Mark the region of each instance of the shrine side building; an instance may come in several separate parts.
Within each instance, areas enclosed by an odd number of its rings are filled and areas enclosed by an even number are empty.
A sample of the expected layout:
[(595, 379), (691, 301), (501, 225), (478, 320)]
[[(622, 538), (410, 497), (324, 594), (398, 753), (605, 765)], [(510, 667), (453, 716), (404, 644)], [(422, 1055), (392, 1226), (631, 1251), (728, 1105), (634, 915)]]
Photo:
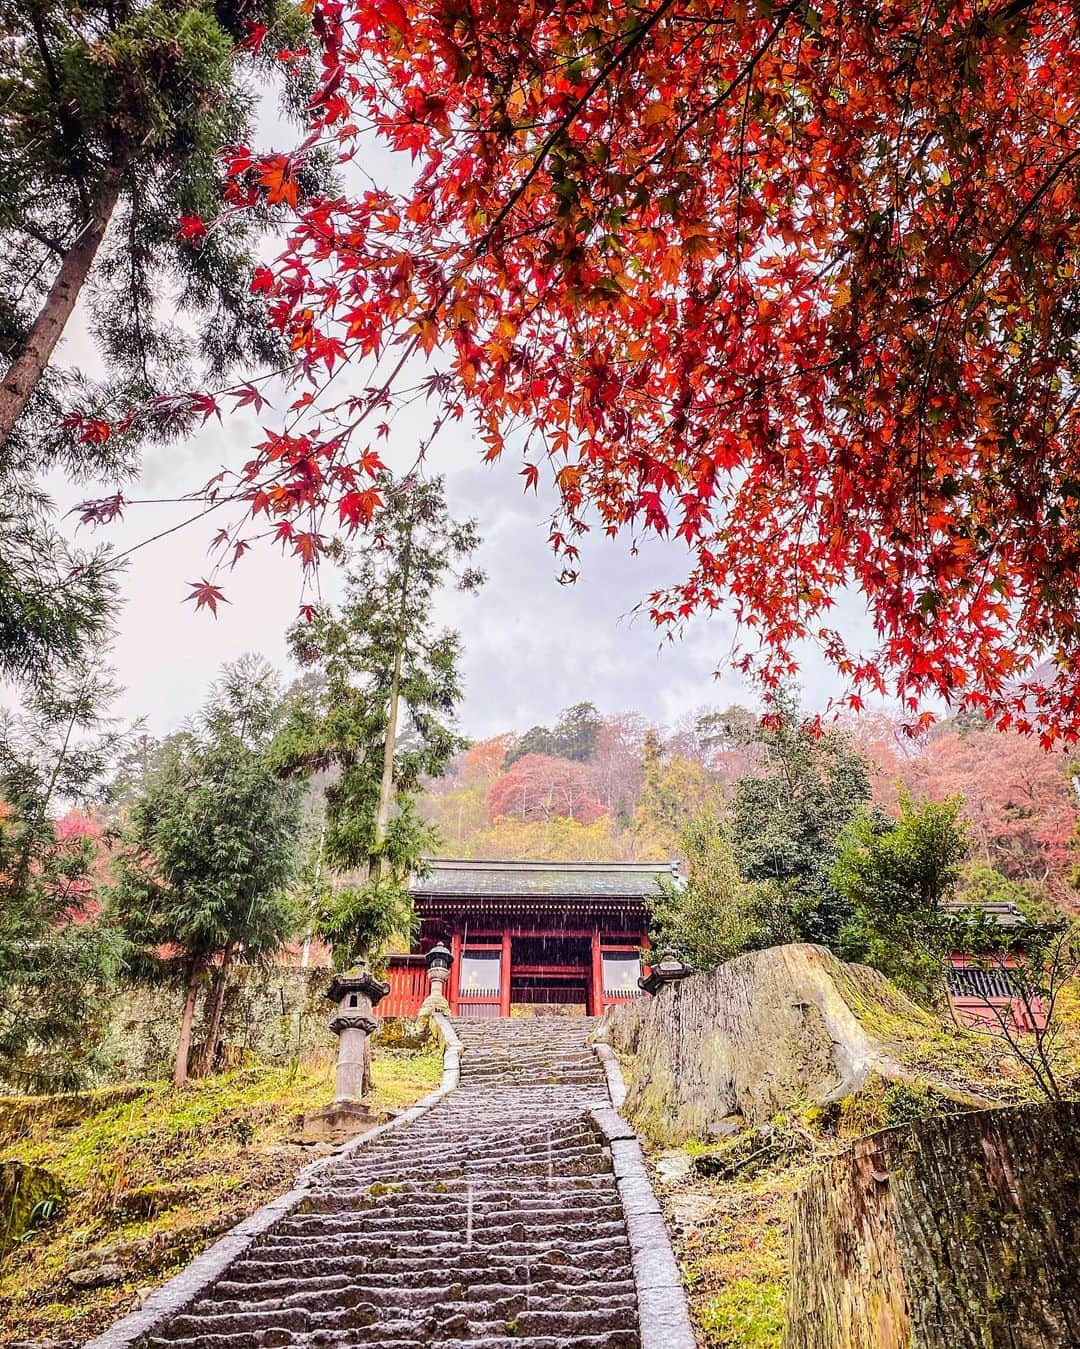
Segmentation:
[(452, 955), (446, 994), (454, 1016), (487, 1017), (559, 1012), (600, 1015), (608, 1006), (639, 994), (638, 979), (643, 973), (641, 952), (648, 947), (648, 915), (662, 877), (679, 878), (678, 863), (557, 863), (525, 861), (472, 861), (435, 859), (411, 888), (421, 927), (412, 952), (391, 956), (387, 975), (391, 992), (378, 1005), (382, 1016), (415, 1016), (428, 992), (427, 955), (435, 946), (446, 946)]

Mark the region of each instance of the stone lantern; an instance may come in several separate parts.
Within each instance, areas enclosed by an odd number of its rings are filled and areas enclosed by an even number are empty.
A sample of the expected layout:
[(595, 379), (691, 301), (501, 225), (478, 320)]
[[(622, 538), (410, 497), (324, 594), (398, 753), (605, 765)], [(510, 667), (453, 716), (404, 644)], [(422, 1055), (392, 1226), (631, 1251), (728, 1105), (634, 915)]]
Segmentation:
[(389, 985), (374, 978), (369, 971), (356, 969), (334, 976), (325, 996), (338, 1005), (328, 1027), (339, 1038), (335, 1102), (359, 1100), (363, 1095), (368, 1036), (377, 1028), (377, 1022), (372, 1013), (375, 1006), (390, 991)]
[(658, 994), (666, 984), (678, 982), (688, 977), (692, 972), (683, 962), (672, 956), (667, 956), (651, 967), (649, 975), (638, 979), (638, 986), (644, 991), (654, 996)]
[(449, 1006), (444, 989), (448, 980), (453, 959), (452, 952), (441, 942), (430, 949), (425, 958), (430, 984), (428, 995), (418, 1013), (422, 1017), (437, 1012), (449, 1013)]

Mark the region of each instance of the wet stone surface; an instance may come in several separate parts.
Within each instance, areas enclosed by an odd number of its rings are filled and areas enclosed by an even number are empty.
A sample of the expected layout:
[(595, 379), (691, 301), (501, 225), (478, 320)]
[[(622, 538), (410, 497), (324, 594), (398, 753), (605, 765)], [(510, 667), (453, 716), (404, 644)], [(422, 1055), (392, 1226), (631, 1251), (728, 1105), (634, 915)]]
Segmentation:
[(401, 1131), (396, 1129), (327, 1167), (304, 1202), (258, 1237), (192, 1305), (161, 1327), (148, 1342), (157, 1349), (262, 1349), (266, 1346), (326, 1347), (385, 1346), (389, 1349), (639, 1349), (638, 1319), (629, 1242), (608, 1148), (588, 1110), (608, 1103), (603, 1070), (585, 1041), (594, 1024), (586, 1018), (543, 1017), (454, 1023), (463, 1046), (460, 1087)]

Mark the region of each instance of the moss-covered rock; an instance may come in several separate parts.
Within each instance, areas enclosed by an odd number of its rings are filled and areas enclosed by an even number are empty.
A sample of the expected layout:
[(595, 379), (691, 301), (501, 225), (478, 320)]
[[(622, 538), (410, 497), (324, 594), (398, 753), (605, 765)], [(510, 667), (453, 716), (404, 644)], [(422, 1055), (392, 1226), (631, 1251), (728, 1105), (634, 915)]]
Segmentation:
[(798, 1104), (826, 1105), (854, 1096), (873, 1078), (906, 1084), (970, 1106), (989, 1105), (1009, 1093), (986, 1039), (948, 1025), (910, 1000), (875, 969), (843, 963), (825, 949), (807, 944), (793, 944), (743, 955), (710, 974), (695, 976), (650, 998), (633, 999), (608, 1012), (603, 1031), (617, 1051), (633, 1056), (633, 1071), (625, 1110), (643, 1130), (659, 1140), (721, 1137), (734, 1114), (755, 1126)]
[(376, 1035), (376, 1043), (382, 1050), (434, 1050), (438, 1044), (438, 1036), (430, 1021), (425, 1018), (387, 1017), (380, 1019)]
[(16, 1245), (23, 1241), (54, 1215), (62, 1199), (62, 1187), (56, 1177), (44, 1168), (25, 1164), (16, 1160), (0, 1162), (0, 1259)]

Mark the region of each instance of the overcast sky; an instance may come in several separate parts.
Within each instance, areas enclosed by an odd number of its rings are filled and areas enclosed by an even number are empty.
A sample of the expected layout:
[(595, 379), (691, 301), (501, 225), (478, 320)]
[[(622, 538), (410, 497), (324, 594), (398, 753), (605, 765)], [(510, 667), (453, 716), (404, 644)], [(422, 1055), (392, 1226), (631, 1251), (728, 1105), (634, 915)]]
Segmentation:
[[(546, 502), (522, 492), (517, 462), (485, 466), (464, 434), (440, 442), (432, 466), (446, 472), (453, 513), (477, 518), (484, 541), (478, 561), (489, 580), (476, 594), (447, 593), (440, 601), (438, 620), (457, 629), (463, 638), (465, 695), (460, 716), (462, 730), (474, 738), (550, 720), (567, 704), (589, 698), (605, 713), (634, 708), (659, 723), (670, 723), (702, 704), (754, 701), (754, 694), (732, 675), (717, 681), (713, 674), (731, 644), (731, 626), (720, 620), (697, 623), (683, 641), (668, 644), (634, 607), (656, 584), (679, 575), (681, 546), (653, 543), (632, 557), (626, 543), (592, 536), (585, 542), (581, 580), (570, 586), (557, 583), (560, 567), (548, 549)], [(198, 706), (221, 663), (255, 650), (288, 671), (284, 634), (303, 597), (299, 564), (268, 545), (250, 554), (222, 580), (229, 601), (215, 618), (183, 601), (191, 583), (208, 573), (207, 544), (218, 524), (204, 521), (140, 548), (128, 560), (114, 660), (125, 692), (120, 710), (125, 717), (145, 716), (155, 734), (172, 729)], [(166, 498), (193, 489), (226, 464), (241, 463), (259, 432), (253, 419), (238, 416), (222, 427), (213, 422), (188, 443), (149, 452), (141, 479), (124, 490), (132, 497)], [(124, 522), (95, 530), (80, 528), (73, 535), (84, 546), (103, 540), (125, 549), (182, 519), (181, 508), (163, 504), (133, 507)], [(89, 493), (84, 489), (52, 484), (63, 509)], [(339, 594), (339, 578), (331, 567), (320, 573), (324, 598)], [(401, 461), (413, 442), (399, 445)]]
[[(547, 540), (547, 502), (522, 491), (517, 460), (486, 466), (462, 427), (438, 440), (432, 467), (446, 473), (453, 514), (477, 518), (484, 541), (479, 560), (488, 583), (476, 594), (447, 593), (440, 599), (438, 620), (458, 630), (463, 638), (465, 696), (459, 713), (462, 732), (476, 738), (551, 721), (562, 707), (589, 699), (604, 713), (633, 709), (666, 726), (703, 705), (756, 704), (757, 693), (723, 665), (731, 649), (733, 625), (721, 616), (696, 621), (680, 641), (666, 642), (636, 605), (655, 587), (679, 578), (688, 561), (681, 543), (652, 540), (633, 556), (628, 542), (591, 534), (584, 542), (581, 577), (574, 585), (562, 585)], [(219, 522), (204, 521), (135, 550), (128, 562), (114, 660), (125, 691), (120, 709), (125, 718), (145, 717), (152, 733), (168, 732), (197, 708), (221, 664), (249, 651), (259, 652), (288, 674), (284, 634), (301, 601), (303, 580), (299, 563), (266, 544), (221, 578), (228, 600), (215, 617), (183, 601), (191, 583), (208, 573), (207, 544)], [(236, 416), (221, 426), (213, 421), (188, 442), (149, 452), (141, 479), (124, 490), (133, 497), (167, 498), (196, 488), (224, 465), (242, 463), (260, 432), (251, 416)], [(122, 523), (73, 535), (83, 545), (104, 540), (126, 549), (182, 519), (182, 510), (172, 504), (134, 506)], [(805, 654), (804, 701), (809, 709), (822, 710), (838, 685), (812, 651)], [(389, 454), (401, 464), (411, 461), (415, 438), (404, 420)], [(320, 573), (323, 596), (332, 600), (339, 592), (339, 578), (332, 567)], [(53, 484), (64, 507), (88, 494), (84, 489)]]

